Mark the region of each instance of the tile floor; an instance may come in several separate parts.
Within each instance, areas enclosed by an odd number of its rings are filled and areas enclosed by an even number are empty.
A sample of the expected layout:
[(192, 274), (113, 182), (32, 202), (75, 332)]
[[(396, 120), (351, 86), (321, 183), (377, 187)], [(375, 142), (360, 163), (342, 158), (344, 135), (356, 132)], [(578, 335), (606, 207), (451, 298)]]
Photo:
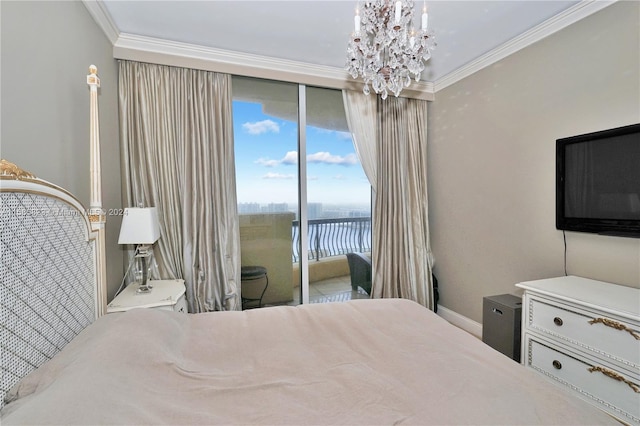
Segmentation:
[[(357, 291), (352, 290), (349, 276), (342, 276), (312, 283), (310, 284), (309, 295), (310, 303), (323, 303), (337, 301), (345, 301), (355, 299), (370, 298), (361, 288)], [(294, 288), (293, 301), (288, 304), (292, 305), (296, 305), (300, 303), (299, 288)]]

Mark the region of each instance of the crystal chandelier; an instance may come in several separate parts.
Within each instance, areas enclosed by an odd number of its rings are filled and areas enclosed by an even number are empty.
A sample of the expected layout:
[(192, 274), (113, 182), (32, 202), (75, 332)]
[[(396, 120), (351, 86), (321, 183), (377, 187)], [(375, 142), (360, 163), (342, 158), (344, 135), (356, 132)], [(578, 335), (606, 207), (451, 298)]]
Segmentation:
[(390, 92), (397, 97), (402, 89), (409, 86), (412, 78), (419, 81), (425, 63), (431, 56), (431, 51), (436, 45), (433, 32), (428, 29), (428, 17), (425, 4), (421, 18), (421, 26), (419, 30), (412, 28), (414, 0), (373, 0), (364, 2), (361, 8), (357, 8), (354, 20), (355, 30), (348, 44), (346, 69), (353, 78), (362, 77), (365, 83), (363, 91), (366, 95), (370, 93), (369, 85), (385, 100)]

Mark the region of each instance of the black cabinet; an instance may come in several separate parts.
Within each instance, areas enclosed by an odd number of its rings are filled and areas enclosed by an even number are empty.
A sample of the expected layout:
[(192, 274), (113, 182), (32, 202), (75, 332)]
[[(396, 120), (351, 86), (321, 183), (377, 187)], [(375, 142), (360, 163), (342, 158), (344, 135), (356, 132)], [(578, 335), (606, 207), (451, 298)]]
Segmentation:
[(510, 294), (504, 294), (500, 295), (483, 297), (483, 327), (482, 338), (483, 342), (518, 362), (520, 362), (521, 341), (521, 327), (522, 301), (520, 297)]

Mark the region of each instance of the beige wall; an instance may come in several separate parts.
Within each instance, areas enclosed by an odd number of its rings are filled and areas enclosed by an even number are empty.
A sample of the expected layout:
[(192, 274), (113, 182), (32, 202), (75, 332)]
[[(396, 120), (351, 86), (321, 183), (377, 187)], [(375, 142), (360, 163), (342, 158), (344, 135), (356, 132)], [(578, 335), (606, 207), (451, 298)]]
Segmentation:
[[(430, 225), (442, 305), (477, 322), (482, 322), (482, 297), (490, 295), (515, 292), (514, 284), (523, 281), (564, 275), (563, 233), (555, 229), (555, 141), (559, 138), (640, 122), (640, 2), (619, 2), (455, 84), (437, 92), (429, 113), (429, 189)], [(567, 232), (568, 273), (640, 288), (640, 239), (622, 238)]]
[[(112, 46), (80, 1), (13, 2), (1, 1), (1, 126), (0, 155), (42, 178), (69, 190), (86, 206), (89, 200), (89, 94), (86, 79), (89, 64), (94, 64), (98, 67), (101, 84), (99, 100), (101, 148), (103, 175), (103, 206), (109, 213), (121, 208), (120, 171), (117, 108), (117, 65), (112, 56)], [(122, 276), (122, 255), (117, 239), (121, 218), (111, 215), (107, 217), (107, 275), (109, 299), (113, 296)]]

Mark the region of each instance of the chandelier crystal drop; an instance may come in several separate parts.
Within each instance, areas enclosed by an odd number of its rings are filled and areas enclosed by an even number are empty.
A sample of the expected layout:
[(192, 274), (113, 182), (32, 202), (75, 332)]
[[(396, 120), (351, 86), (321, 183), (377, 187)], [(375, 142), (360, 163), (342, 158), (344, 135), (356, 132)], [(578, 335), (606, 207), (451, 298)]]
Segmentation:
[(356, 11), (354, 22), (354, 31), (348, 44), (346, 69), (354, 79), (360, 76), (364, 81), (364, 94), (370, 94), (370, 87), (385, 100), (391, 92), (397, 97), (404, 88), (409, 86), (412, 78), (418, 82), (426, 62), (431, 56), (431, 52), (436, 46), (434, 33), (428, 29), (428, 17), (425, 4), (421, 17), (421, 26), (417, 30), (413, 28), (413, 18), (414, 0), (373, 0), (364, 2)]

